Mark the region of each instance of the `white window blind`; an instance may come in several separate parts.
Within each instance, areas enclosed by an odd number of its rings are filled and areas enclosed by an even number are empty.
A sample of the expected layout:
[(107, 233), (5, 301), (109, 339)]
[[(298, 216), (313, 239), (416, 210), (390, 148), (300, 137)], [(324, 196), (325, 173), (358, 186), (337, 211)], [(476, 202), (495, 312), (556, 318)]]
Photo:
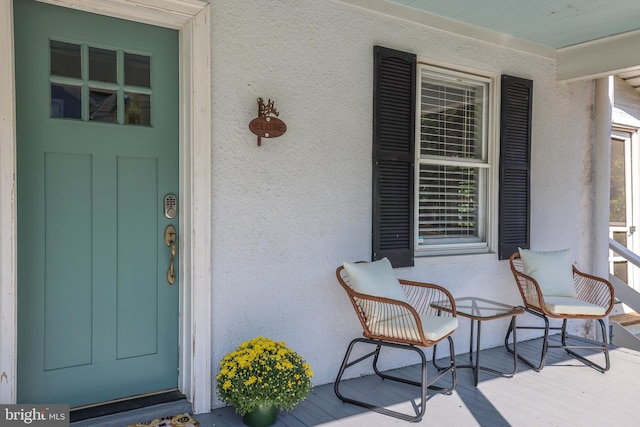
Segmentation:
[(461, 244), (486, 244), (485, 225), (487, 205), (486, 189), (489, 164), (487, 160), (487, 142), (488, 82), (465, 75), (424, 66), (421, 70), (419, 90), (420, 107), (418, 149), (419, 155), (418, 164), (417, 201), (418, 249), (436, 245)]

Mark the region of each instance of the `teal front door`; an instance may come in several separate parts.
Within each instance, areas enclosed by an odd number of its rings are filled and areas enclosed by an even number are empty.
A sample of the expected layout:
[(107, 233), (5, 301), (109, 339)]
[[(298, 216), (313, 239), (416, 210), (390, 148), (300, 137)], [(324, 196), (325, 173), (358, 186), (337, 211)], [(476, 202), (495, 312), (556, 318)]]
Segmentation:
[(163, 206), (164, 195), (178, 195), (178, 35), (176, 31), (25, 0), (14, 0), (17, 113), (18, 300), (18, 402), (23, 403), (67, 403), (74, 407), (178, 387), (178, 285), (168, 283), (167, 276), (172, 257), (163, 235), (168, 224), (178, 229), (178, 217)]

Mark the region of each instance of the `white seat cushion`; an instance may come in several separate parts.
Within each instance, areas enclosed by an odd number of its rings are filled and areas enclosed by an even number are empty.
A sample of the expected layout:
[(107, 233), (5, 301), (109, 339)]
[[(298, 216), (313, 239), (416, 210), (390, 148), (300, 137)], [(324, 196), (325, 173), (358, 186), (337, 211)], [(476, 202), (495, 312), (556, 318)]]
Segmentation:
[[(413, 316), (409, 314), (382, 320), (368, 322), (368, 326), (372, 332), (379, 335), (401, 339), (410, 339), (416, 341), (422, 341), (418, 333), (418, 329)], [(425, 315), (420, 317), (425, 338), (431, 341), (437, 341), (444, 337), (456, 329), (458, 325), (457, 317), (445, 316), (431, 316)]]
[(606, 309), (600, 306), (576, 299), (572, 297), (550, 296), (545, 296), (544, 300), (546, 307), (550, 312), (558, 314), (579, 315), (587, 315), (602, 316), (606, 313)]
[(538, 284), (543, 295), (557, 296), (576, 297), (576, 293), (573, 278), (573, 267), (571, 262), (569, 249), (554, 251), (539, 252), (519, 248), (519, 250), (524, 269), (524, 274), (528, 275), (535, 279)]

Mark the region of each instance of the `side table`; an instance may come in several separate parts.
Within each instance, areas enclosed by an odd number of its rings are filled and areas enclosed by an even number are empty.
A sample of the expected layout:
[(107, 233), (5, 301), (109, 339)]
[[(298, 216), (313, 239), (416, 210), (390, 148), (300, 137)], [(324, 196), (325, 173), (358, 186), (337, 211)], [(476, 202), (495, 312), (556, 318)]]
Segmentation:
[[(515, 333), (516, 329), (516, 317), (525, 312), (523, 307), (513, 306), (499, 302), (478, 297), (464, 297), (455, 299), (456, 311), (459, 316), (469, 318), (471, 322), (469, 357), (469, 364), (456, 366), (459, 368), (469, 368), (473, 369), (474, 381), (474, 386), (478, 385), (479, 370), (482, 370), (502, 377), (511, 378), (517, 371), (517, 342)], [(487, 367), (480, 365), (480, 350), (481, 328), (482, 322), (506, 317), (511, 317), (511, 322), (510, 327), (513, 331), (513, 355), (514, 363), (512, 372), (503, 372)], [(449, 301), (433, 302), (431, 306), (439, 311), (452, 311)], [(433, 362), (437, 369), (441, 369), (435, 364), (436, 354), (436, 346), (433, 347)], [(475, 339), (475, 353), (474, 350), (474, 337)]]

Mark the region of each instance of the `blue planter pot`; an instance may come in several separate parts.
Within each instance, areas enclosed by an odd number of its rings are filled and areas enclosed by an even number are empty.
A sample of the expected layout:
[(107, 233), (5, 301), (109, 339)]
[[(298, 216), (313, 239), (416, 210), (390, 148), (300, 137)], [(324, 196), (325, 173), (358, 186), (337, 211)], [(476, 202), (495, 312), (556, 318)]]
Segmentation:
[(275, 423), (277, 416), (277, 408), (274, 406), (258, 405), (254, 410), (248, 413), (243, 416), (243, 422), (247, 425), (251, 427), (267, 427), (272, 425)]

